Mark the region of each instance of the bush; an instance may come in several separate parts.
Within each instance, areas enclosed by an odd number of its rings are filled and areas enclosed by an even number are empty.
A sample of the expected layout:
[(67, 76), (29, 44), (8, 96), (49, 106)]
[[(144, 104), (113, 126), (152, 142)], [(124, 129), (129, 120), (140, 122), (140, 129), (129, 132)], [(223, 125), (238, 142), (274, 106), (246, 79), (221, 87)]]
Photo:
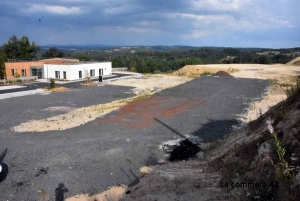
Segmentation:
[(55, 87), (55, 79), (51, 78), (50, 81), (50, 89), (56, 88)]
[(201, 76), (209, 76), (213, 75), (213, 73), (208, 71), (206, 71), (202, 73)]
[(21, 75), (17, 72), (15, 72), (14, 75), (15, 78), (19, 78), (20, 76)]
[(160, 74), (162, 72), (160, 70), (156, 70), (152, 73), (155, 74)]

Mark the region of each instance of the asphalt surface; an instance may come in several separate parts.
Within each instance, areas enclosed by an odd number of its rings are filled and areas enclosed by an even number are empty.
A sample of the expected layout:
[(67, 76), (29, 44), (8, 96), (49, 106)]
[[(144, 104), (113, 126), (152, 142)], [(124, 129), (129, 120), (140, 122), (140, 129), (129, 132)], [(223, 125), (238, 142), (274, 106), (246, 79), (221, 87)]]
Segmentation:
[[(17, 83), (13, 85), (16, 85), (27, 86), (23, 88), (8, 89), (6, 90), (0, 90), (0, 94), (5, 94), (10, 93), (27, 91), (31, 90), (35, 90), (41, 88), (49, 87), (49, 83), (37, 82), (31, 82), (27, 83)], [(74, 82), (67, 82), (62, 84), (56, 83), (56, 86), (59, 86), (69, 88), (78, 88), (82, 87), (81, 83), (83, 82), (81, 81), (78, 81)], [(112, 72), (113, 77), (104, 77), (103, 79), (104, 81), (107, 80), (115, 78), (119, 78), (132, 75), (132, 74), (113, 73)], [(98, 78), (94, 79), (91, 80), (93, 81), (97, 81), (100, 79)]]
[[(154, 165), (163, 155), (162, 151), (158, 149), (158, 145), (164, 141), (177, 138), (181, 135), (192, 134), (199, 136), (205, 141), (212, 141), (222, 138), (231, 131), (231, 126), (238, 123), (235, 119), (236, 115), (242, 113), (253, 99), (259, 99), (267, 86), (267, 81), (252, 79), (214, 77), (201, 77), (173, 88), (164, 90), (154, 95), (160, 97), (169, 97), (173, 100), (191, 100), (198, 98), (205, 100), (206, 104), (201, 104), (173, 117), (166, 119), (156, 119), (156, 123), (146, 128), (126, 127), (119, 123), (107, 123), (99, 121), (93, 121), (77, 127), (63, 131), (53, 131), (38, 133), (15, 133), (10, 130), (11, 127), (33, 119), (40, 119), (64, 113), (64, 111), (51, 112), (43, 110), (49, 107), (75, 107), (75, 108), (109, 102), (117, 99), (129, 97), (130, 87), (109, 86), (77, 88), (61, 93), (51, 93), (47, 95), (32, 95), (0, 100), (0, 152), (8, 147), (7, 154), (3, 161), (9, 168), (7, 176), (0, 184), (0, 200), (37, 200), (44, 196), (48, 196), (51, 200), (55, 200), (55, 191), (61, 183), (69, 190), (63, 192), (65, 197), (70, 197), (80, 193), (98, 193), (108, 188), (106, 187), (122, 184), (134, 184), (140, 175), (139, 168), (145, 165)], [(118, 110), (98, 119), (110, 118), (118, 115)], [(169, 98), (163, 104), (168, 105)]]

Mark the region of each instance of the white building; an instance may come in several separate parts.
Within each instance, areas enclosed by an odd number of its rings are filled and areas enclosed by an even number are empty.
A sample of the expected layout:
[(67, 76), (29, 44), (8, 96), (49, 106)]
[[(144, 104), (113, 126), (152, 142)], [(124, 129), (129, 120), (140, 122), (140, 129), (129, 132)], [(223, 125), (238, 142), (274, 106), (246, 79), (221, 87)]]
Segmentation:
[(100, 62), (98, 63), (89, 63), (67, 64), (44, 64), (42, 71), (43, 73), (43, 78), (53, 78), (57, 79), (74, 80), (85, 78), (86, 76), (93, 77), (97, 77), (100, 75), (106, 76), (112, 74), (112, 63), (110, 62)]

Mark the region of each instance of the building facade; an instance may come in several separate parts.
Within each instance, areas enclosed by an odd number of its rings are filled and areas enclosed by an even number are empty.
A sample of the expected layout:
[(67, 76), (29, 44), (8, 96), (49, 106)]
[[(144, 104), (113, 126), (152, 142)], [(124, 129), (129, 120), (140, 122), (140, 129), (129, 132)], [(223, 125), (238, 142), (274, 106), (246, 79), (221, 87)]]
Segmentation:
[(97, 63), (92, 63), (74, 64), (70, 64), (66, 65), (62, 64), (44, 64), (42, 71), (44, 79), (45, 78), (51, 78), (68, 80), (72, 80), (81, 79), (87, 77), (97, 77), (101, 75), (103, 76), (107, 76), (112, 74), (112, 63), (110, 62), (101, 62)]
[(100, 75), (106, 76), (112, 74), (112, 63), (110, 62), (85, 63), (80, 63), (79, 60), (65, 59), (50, 59), (52, 60), (47, 60), (24, 62), (5, 62), (6, 74), (6, 78), (11, 79), (17, 77), (23, 77), (36, 76), (40, 79), (47, 78), (52, 78), (68, 80), (73, 80), (85, 78), (87, 76), (92, 77), (96, 77)]

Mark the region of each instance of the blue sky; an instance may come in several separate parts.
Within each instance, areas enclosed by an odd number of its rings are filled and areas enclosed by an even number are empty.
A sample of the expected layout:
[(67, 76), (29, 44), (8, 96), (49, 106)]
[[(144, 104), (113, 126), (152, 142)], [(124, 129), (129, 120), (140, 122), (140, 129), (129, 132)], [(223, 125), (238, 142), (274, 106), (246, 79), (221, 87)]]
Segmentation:
[(23, 0), (0, 0), (0, 44), (6, 42), (11, 35), (15, 34), (19, 37), (26, 35), (31, 41), (35, 41), (39, 45), (55, 44), (62, 45), (74, 44), (79, 45), (94, 44), (117, 45), (179, 45), (204, 46), (251, 47), (264, 47), (277, 48), (300, 47), (300, 0), (33, 0), (29, 1)]

